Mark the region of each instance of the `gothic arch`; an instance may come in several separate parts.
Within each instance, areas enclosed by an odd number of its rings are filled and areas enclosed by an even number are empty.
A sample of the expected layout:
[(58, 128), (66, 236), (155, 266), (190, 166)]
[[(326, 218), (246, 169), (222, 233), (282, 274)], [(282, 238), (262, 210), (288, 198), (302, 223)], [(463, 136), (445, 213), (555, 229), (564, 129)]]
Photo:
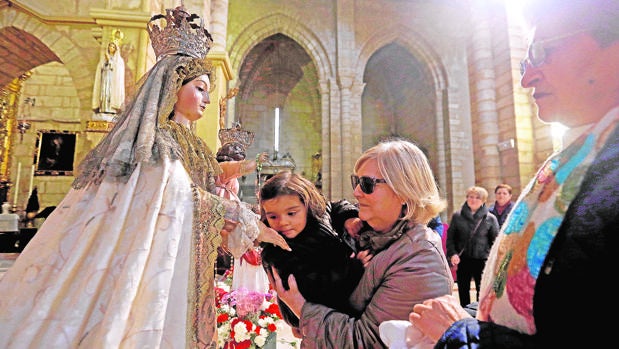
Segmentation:
[(440, 57), (424, 39), (421, 34), (410, 28), (400, 25), (393, 25), (380, 28), (360, 46), (358, 65), (354, 68), (357, 80), (362, 81), (367, 64), (374, 53), (391, 43), (395, 43), (409, 51), (424, 66), (424, 70), (433, 83), (435, 100), (435, 108), (436, 150), (434, 154), (430, 154), (431, 160), (435, 165), (436, 175), (440, 187), (445, 191), (450, 181), (448, 176), (451, 166), (448, 162), (448, 147), (450, 137), (449, 118), (451, 111), (446, 109), (448, 105), (445, 101), (455, 96), (448, 96), (448, 93), (457, 93), (457, 90), (449, 89), (449, 77)]
[(362, 81), (366, 65), (371, 56), (379, 49), (390, 43), (396, 43), (408, 49), (414, 56), (419, 58), (419, 61), (425, 63), (427, 67), (427, 71), (431, 76), (434, 81), (436, 91), (442, 90), (448, 85), (447, 80), (448, 78), (438, 54), (431, 49), (431, 45), (426, 42), (420, 34), (409, 28), (399, 25), (394, 26), (379, 28), (366, 42), (361, 45), (359, 58), (357, 67), (355, 67), (356, 74), (359, 80)]
[(326, 50), (319, 39), (310, 29), (299, 22), (281, 13), (277, 13), (263, 17), (246, 26), (243, 30), (239, 32), (238, 37), (229, 47), (231, 65), (238, 75), (239, 70), (242, 64), (243, 60), (255, 44), (272, 35), (279, 33), (286, 35), (298, 43), (308, 54), (314, 61), (317, 71), (319, 80), (325, 79), (334, 75), (334, 69), (328, 57)]

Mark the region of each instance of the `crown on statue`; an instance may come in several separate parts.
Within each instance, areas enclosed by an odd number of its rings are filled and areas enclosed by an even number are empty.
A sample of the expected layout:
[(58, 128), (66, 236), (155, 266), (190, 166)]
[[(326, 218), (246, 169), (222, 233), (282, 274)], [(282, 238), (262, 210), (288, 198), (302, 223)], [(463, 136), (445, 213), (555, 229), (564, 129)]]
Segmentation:
[(234, 127), (230, 128), (220, 129), (218, 135), (222, 145), (232, 142), (238, 142), (246, 149), (253, 143), (254, 137), (254, 133), (250, 131), (244, 130), (242, 129), (241, 124), (237, 122)]
[(111, 34), (110, 41), (111, 42), (115, 43), (118, 48), (120, 48), (121, 42), (123, 41), (124, 37), (124, 33), (119, 29), (113, 29)]
[(166, 15), (159, 14), (152, 17), (148, 23), (147, 28), (156, 57), (159, 59), (164, 56), (180, 54), (195, 58), (205, 58), (212, 44), (212, 37), (209, 32), (205, 29), (203, 20), (196, 14), (189, 14), (186, 10), (183, 4), (173, 9), (166, 9)]

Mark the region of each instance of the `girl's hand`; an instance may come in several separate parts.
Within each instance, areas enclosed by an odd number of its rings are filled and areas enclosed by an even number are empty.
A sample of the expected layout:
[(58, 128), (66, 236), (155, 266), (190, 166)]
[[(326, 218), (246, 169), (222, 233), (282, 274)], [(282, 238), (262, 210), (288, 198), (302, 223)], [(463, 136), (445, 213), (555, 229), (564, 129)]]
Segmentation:
[(350, 218), (345, 221), (344, 226), (344, 227), (348, 234), (356, 240), (359, 236), (358, 234), (361, 230), (363, 227), (363, 222), (361, 219), (357, 218)]

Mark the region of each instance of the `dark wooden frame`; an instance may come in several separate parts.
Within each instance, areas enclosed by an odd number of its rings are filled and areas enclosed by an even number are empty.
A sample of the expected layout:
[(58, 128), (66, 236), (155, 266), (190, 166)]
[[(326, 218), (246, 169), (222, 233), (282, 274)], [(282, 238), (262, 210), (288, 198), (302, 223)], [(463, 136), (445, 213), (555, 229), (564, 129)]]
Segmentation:
[(75, 152), (77, 140), (77, 133), (73, 131), (45, 130), (39, 130), (37, 135), (35, 159), (36, 168), (35, 173), (36, 176), (72, 176), (74, 168)]

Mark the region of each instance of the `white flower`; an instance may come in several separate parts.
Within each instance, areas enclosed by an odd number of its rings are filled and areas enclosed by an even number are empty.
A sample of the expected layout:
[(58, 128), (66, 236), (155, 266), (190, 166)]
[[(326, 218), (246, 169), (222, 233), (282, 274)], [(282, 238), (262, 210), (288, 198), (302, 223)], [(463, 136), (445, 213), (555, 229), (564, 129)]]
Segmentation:
[(234, 326), (234, 330), (235, 334), (234, 339), (237, 342), (242, 342), (251, 339), (251, 336), (249, 330), (248, 332), (244, 322), (239, 322)]
[(236, 316), (236, 310), (232, 307), (230, 305), (224, 304), (220, 306), (221, 311), (222, 311), (226, 313), (232, 317)]
[(257, 347), (261, 347), (260, 348), (264, 346), (266, 342), (266, 336), (262, 336), (260, 335), (255, 337), (254, 342), (257, 346)]
[(218, 332), (217, 346), (218, 348), (222, 348), (224, 346), (227, 339), (224, 333)]
[(260, 307), (260, 310), (263, 311), (267, 309), (272, 303), (266, 300), (266, 297)]
[(266, 328), (269, 324), (272, 324), (276, 322), (270, 317), (264, 317), (266, 318), (261, 318), (257, 321), (259, 326), (262, 327)]
[(268, 330), (264, 328), (260, 328), (257, 332), (258, 332), (255, 338), (254, 339), (254, 343), (259, 347), (263, 347), (266, 342), (267, 338), (268, 338), (269, 334)]
[(231, 323), (227, 322), (226, 323), (220, 324), (218, 328), (217, 327), (218, 341), (218, 347), (222, 348), (227, 340), (228, 340), (230, 332), (230, 324)]

